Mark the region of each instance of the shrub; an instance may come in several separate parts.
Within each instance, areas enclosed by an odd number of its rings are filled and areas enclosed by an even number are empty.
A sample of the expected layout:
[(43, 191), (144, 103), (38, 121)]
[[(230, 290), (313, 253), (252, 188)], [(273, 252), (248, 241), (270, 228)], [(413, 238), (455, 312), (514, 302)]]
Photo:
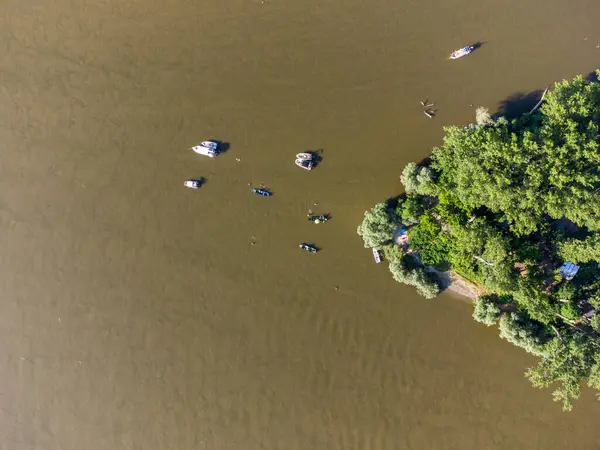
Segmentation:
[(357, 227), (357, 233), (362, 237), (366, 248), (374, 248), (379, 247), (384, 244), (391, 241), (394, 233), (399, 223), (396, 214), (388, 209), (385, 203), (379, 203), (373, 207), (370, 211), (366, 211), (364, 215), (363, 222)]
[(495, 297), (489, 296), (479, 296), (474, 303), (473, 318), (477, 321), (486, 325), (489, 326), (496, 324), (500, 320), (501, 311), (495, 301)]
[(500, 337), (523, 349), (528, 352), (539, 356), (543, 354), (542, 342), (537, 333), (537, 326), (524, 317), (513, 312), (502, 315), (499, 321), (499, 332)]
[(570, 303), (566, 303), (562, 304), (560, 311), (561, 315), (571, 320), (576, 320), (580, 317), (581, 313), (578, 307), (572, 302), (568, 302)]
[(390, 262), (389, 269), (394, 279), (401, 283), (415, 286), (418, 292), (424, 297), (428, 299), (432, 298), (438, 295), (440, 290), (438, 284), (432, 280), (422, 267), (418, 267), (410, 269), (407, 268), (403, 261), (397, 261), (395, 262)]
[(411, 161), (404, 169), (400, 178), (407, 194), (434, 195), (437, 190), (435, 184), (435, 174), (429, 167), (421, 167)]

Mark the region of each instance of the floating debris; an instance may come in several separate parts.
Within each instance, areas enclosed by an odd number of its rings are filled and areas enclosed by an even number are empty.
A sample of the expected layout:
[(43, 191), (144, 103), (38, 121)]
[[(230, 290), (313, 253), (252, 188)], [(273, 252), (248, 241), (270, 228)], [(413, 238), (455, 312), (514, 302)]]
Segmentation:
[(428, 111), (424, 111), (424, 113), (427, 117), (431, 119), (434, 118), (434, 114), (429, 113)]

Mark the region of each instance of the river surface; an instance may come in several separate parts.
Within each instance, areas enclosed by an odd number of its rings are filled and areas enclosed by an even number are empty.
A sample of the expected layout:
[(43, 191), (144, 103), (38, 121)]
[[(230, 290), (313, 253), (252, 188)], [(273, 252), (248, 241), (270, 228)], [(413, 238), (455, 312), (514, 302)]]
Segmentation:
[[(600, 405), (587, 389), (571, 414), (562, 413), (547, 391), (534, 390), (521, 374), (534, 360), (470, 318), (470, 303), (446, 294), (428, 302), (392, 280), (385, 265), (376, 265), (355, 231), (365, 209), (402, 191), (398, 178), (405, 163), (422, 159), (442, 139), (442, 125), (472, 121), (477, 104), (496, 111), (507, 97), (515, 100), (552, 82), (600, 67), (600, 3), (583, 0), (429, 0), (263, 0), (7, 0), (0, 3), (0, 289), (0, 449), (72, 450), (113, 449), (317, 450), (452, 449), (600, 449), (597, 427)], [(214, 160), (196, 155), (187, 148), (208, 137), (228, 142), (229, 150)], [(322, 165), (310, 173), (293, 166), (293, 155), (305, 150), (322, 150)], [(477, 41), (485, 45), (459, 62), (445, 59), (452, 50)], [(309, 209), (334, 216), (327, 225), (309, 225), (305, 215)], [(250, 194), (248, 184), (269, 186), (275, 195), (267, 199)], [(432, 121), (422, 113), (420, 101), (435, 101), (439, 115)], [(203, 176), (209, 181), (198, 191), (183, 188), (184, 179)], [(323, 248), (317, 256), (303, 253), (296, 246), (306, 240)]]

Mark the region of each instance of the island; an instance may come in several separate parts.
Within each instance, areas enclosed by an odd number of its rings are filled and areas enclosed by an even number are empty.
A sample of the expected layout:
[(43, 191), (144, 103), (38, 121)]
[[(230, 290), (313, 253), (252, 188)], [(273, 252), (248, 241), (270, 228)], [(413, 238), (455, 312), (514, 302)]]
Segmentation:
[(600, 93), (600, 69), (594, 77), (578, 76), (572, 80), (556, 83), (544, 98), (543, 104), (516, 118), (494, 117), (484, 108), (477, 108), (475, 124), (446, 127), (443, 142), (424, 163), (408, 163), (400, 176), (405, 193), (400, 197), (377, 204), (367, 212), (357, 230), (366, 247), (381, 250), (394, 280), (414, 286), (424, 298), (433, 298), (452, 281), (466, 283), (474, 294), (473, 319), (488, 326), (497, 326), (500, 336), (538, 358), (537, 366), (527, 369), (525, 375), (537, 388), (554, 387), (553, 396), (567, 410), (572, 409), (572, 401), (579, 397), (582, 383), (600, 391), (600, 219)]

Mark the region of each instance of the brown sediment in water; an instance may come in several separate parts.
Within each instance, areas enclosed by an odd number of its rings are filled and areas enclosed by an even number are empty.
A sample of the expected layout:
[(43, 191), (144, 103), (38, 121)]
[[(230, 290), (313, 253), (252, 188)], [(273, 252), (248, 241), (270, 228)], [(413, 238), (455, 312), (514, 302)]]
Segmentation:
[[(546, 393), (532, 389), (521, 373), (532, 360), (472, 320), (461, 302), (423, 301), (412, 289), (401, 286), (363, 249), (355, 230), (363, 211), (397, 188), (401, 167), (425, 157), (441, 138), (443, 125), (472, 122), (471, 102), (495, 108), (504, 99), (595, 68), (596, 46), (577, 37), (595, 32), (600, 5), (584, 1), (446, 2), (254, 0), (24, 1), (1, 3), (0, 120), (0, 215), (2, 312), (0, 322), (2, 387), (0, 424), (5, 444), (16, 450), (118, 449), (122, 448), (228, 450), (267, 449), (295, 450), (482, 449), (587, 449), (599, 446), (593, 430), (600, 407), (586, 391), (571, 415), (562, 414)], [(323, 148), (323, 161), (315, 171), (299, 171), (290, 157), (301, 151)], [(209, 160), (186, 149), (206, 139), (229, 142), (228, 152)], [(478, 38), (489, 43), (468, 57), (449, 63), (448, 52)], [(305, 218), (308, 203), (335, 217), (327, 226), (314, 227)], [(441, 109), (435, 120), (423, 121), (418, 102), (428, 95)], [(202, 176), (209, 181), (197, 193), (184, 189), (181, 181)], [(267, 199), (249, 193), (248, 185), (267, 184), (276, 194)], [(315, 256), (300, 252), (297, 245), (306, 240), (324, 249)]]

